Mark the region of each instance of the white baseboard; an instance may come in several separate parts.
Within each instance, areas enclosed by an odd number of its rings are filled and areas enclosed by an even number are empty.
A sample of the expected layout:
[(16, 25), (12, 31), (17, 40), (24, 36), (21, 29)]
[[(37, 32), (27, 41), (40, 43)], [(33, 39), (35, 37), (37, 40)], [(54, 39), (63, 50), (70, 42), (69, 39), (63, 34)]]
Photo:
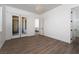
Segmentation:
[(55, 37), (48, 35), (44, 34), (44, 36), (46, 36), (50, 38), (51, 38), (62, 41), (63, 42), (70, 44), (71, 42), (59, 39)]

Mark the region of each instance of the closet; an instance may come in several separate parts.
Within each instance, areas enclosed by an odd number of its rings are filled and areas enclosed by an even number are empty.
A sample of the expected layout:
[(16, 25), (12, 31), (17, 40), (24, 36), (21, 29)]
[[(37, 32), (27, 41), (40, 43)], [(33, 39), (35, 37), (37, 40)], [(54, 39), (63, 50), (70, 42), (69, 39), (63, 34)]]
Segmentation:
[(17, 38), (22, 37), (25, 35), (26, 35), (27, 31), (27, 18), (26, 17), (13, 15), (12, 18), (12, 34), (13, 38)]

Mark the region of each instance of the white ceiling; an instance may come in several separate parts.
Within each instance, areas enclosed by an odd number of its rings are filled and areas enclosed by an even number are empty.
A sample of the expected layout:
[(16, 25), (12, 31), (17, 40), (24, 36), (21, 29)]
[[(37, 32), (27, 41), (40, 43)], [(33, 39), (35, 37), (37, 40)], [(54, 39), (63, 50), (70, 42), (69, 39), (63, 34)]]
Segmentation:
[[(16, 8), (17, 8), (29, 11), (29, 12), (38, 13), (36, 14), (41, 14), (52, 9), (57, 7), (58, 6), (62, 4), (5, 4)], [(37, 9), (37, 10), (36, 11), (36, 9)], [(39, 13), (39, 11), (40, 11), (40, 12)]]

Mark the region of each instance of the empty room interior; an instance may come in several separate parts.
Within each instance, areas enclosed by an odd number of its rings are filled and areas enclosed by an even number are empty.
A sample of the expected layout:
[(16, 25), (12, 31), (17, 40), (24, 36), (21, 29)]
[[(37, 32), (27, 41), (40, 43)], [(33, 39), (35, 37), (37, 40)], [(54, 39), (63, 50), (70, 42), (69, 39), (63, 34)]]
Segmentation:
[(79, 4), (0, 4), (0, 54), (78, 54), (79, 52), (79, 23), (78, 25), (79, 17)]

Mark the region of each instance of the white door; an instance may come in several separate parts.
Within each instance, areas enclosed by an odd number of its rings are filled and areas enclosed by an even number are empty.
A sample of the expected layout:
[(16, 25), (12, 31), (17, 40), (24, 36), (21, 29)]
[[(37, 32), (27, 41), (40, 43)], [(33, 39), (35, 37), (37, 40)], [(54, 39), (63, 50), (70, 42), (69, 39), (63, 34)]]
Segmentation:
[(73, 25), (71, 27), (72, 31), (71, 32), (72, 36), (72, 40), (75, 40), (78, 36), (79, 38), (79, 8), (73, 8), (72, 11), (72, 21), (71, 25)]
[(76, 13), (74, 9), (72, 9), (71, 12), (71, 20), (72, 18), (71, 23), (71, 37), (72, 41), (76, 39), (76, 30), (75, 32), (76, 26), (76, 20), (75, 22), (76, 18)]

